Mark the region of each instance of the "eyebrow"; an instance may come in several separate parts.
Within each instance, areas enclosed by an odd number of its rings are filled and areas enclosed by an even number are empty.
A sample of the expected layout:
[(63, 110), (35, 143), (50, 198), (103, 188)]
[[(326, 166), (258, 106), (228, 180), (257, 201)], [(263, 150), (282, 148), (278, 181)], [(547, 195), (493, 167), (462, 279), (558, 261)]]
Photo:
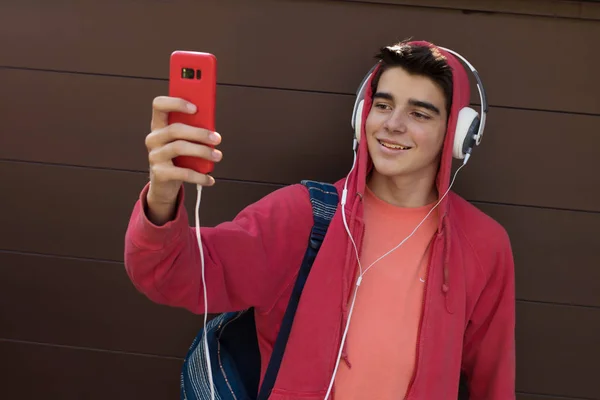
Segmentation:
[[(424, 101), (410, 98), (408, 102), (410, 105), (422, 108), (427, 109), (439, 115), (441, 114), (439, 108), (429, 102)], [(373, 95), (373, 99), (377, 98), (392, 101), (394, 101), (394, 97), (392, 94), (385, 92), (378, 92)]]
[(409, 104), (410, 104), (414, 106), (424, 108), (429, 110), (437, 114), (438, 115), (440, 115), (440, 110), (435, 106), (431, 103), (423, 101), (413, 99), (409, 99)]
[(392, 101), (394, 101), (394, 97), (392, 94), (385, 92), (377, 92), (373, 95), (373, 99), (375, 99), (377, 98)]

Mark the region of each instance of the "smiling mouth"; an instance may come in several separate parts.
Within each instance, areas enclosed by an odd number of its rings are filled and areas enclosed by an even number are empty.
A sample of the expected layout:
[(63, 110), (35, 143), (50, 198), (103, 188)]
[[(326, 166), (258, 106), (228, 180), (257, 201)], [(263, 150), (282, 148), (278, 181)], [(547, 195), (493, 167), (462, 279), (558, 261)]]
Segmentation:
[(378, 140), (379, 144), (386, 148), (396, 150), (407, 150), (411, 149), (411, 147), (399, 145), (381, 141), (382, 140)]

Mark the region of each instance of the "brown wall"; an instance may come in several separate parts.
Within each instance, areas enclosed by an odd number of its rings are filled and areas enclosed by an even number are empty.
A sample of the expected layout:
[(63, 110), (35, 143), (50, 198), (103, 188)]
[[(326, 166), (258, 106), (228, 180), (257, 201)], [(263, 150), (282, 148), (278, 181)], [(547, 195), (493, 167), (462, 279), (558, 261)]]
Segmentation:
[[(148, 177), (144, 138), (149, 129), (151, 98), (167, 92), (168, 56), (175, 48), (214, 52), (219, 60), (219, 74), (217, 130), (223, 135), (224, 160), (215, 173), (219, 183), (203, 195), (203, 221), (210, 226), (234, 216), (241, 208), (280, 186), (304, 179), (336, 180), (346, 173), (351, 163), (350, 118), (354, 89), (371, 64), (370, 57), (379, 45), (409, 36), (433, 41), (465, 54), (480, 71), (491, 103), (485, 140), (457, 181), (457, 191), (506, 226), (512, 239), (517, 267), (517, 386), (519, 400), (599, 399), (600, 319), (600, 158), (595, 155), (600, 145), (600, 56), (596, 46), (600, 35), (600, 8), (591, 2), (534, 1), (320, 1), (300, 0), (60, 1), (26, 0), (0, 3), (0, 285), (0, 399), (41, 396), (53, 399), (177, 399), (180, 362), (202, 321), (198, 316), (152, 303), (134, 290), (123, 269), (123, 237), (131, 208)], [(195, 196), (189, 195), (187, 205), (191, 212)]]

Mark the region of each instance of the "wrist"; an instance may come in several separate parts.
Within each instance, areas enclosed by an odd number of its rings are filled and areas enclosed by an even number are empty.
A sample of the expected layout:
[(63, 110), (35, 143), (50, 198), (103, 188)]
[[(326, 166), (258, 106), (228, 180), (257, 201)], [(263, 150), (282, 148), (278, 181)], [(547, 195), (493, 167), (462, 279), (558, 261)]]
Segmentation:
[(172, 201), (157, 198), (153, 195), (151, 189), (146, 196), (145, 212), (148, 219), (154, 224), (158, 226), (161, 226), (174, 219), (176, 214), (177, 198), (176, 196)]

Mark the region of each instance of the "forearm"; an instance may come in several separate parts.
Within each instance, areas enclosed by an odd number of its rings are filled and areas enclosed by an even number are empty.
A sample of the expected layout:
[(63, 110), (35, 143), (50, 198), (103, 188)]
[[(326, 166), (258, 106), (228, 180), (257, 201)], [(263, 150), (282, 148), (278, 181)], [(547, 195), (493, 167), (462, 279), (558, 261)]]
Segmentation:
[(134, 207), (125, 237), (125, 264), (126, 270), (135, 287), (152, 300), (159, 303), (194, 310), (198, 307), (197, 300), (197, 294), (200, 286), (197, 254), (199, 250), (195, 236), (188, 225), (187, 215), (181, 204), (183, 199), (179, 196), (168, 219), (161, 224), (154, 223), (150, 211), (154, 209), (144, 201), (149, 197), (147, 187), (142, 192), (138, 201)]

